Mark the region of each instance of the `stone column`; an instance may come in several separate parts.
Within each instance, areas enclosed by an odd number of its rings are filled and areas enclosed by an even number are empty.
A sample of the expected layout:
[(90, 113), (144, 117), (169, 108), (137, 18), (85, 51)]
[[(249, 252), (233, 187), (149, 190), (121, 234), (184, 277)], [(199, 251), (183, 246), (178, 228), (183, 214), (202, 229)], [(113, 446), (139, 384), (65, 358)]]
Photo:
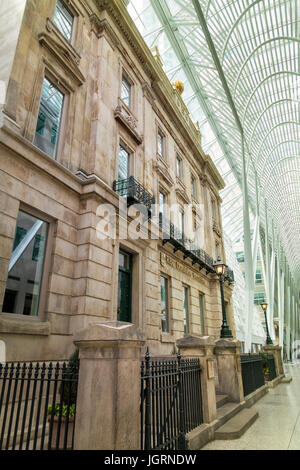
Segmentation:
[(235, 340), (227, 339), (220, 339), (215, 342), (215, 353), (217, 360), (219, 382), (218, 391), (221, 394), (228, 395), (230, 401), (239, 403), (244, 401), (243, 385), (242, 381), (240, 357), (240, 342)]
[(177, 345), (180, 351), (182, 357), (195, 358), (199, 358), (201, 367), (202, 368), (201, 375), (202, 406), (203, 410), (203, 419), (204, 423), (211, 423), (216, 420), (217, 415), (216, 406), (215, 380), (214, 373), (214, 353), (213, 353), (215, 344), (213, 339), (208, 336), (203, 336), (199, 337), (193, 336), (187, 336), (177, 341)]
[(275, 363), (276, 372), (276, 376), (278, 377), (285, 374), (284, 373), (283, 363), (282, 356), (282, 347), (278, 345), (267, 345), (267, 344), (262, 348), (262, 352), (268, 354), (273, 354)]
[(141, 349), (144, 344), (144, 336), (134, 325), (122, 322), (110, 322), (90, 324), (88, 328), (76, 333), (74, 337), (74, 343), (79, 349), (80, 364), (75, 429), (75, 442), (74, 449), (79, 450), (138, 450), (140, 446), (140, 387)]

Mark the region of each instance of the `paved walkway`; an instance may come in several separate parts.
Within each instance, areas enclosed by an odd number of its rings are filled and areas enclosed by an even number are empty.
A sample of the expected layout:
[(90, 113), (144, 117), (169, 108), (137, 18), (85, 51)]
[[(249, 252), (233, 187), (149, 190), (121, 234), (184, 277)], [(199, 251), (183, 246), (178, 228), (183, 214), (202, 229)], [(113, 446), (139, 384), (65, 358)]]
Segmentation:
[(259, 417), (240, 439), (232, 440), (216, 440), (209, 443), (202, 450), (300, 450), (300, 363), (297, 364), (285, 366), (285, 374), (292, 376), (293, 380), (288, 384), (280, 384), (273, 389), (269, 389), (268, 393), (253, 406), (259, 411)]

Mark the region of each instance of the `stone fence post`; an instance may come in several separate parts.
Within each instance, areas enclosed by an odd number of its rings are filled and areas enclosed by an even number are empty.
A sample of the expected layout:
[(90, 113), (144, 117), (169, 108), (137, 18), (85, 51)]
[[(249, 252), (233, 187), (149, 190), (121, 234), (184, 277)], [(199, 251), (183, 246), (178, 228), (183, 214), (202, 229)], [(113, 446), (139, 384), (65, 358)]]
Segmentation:
[(77, 399), (74, 450), (138, 450), (140, 446), (140, 382), (141, 350), (144, 344), (144, 336), (134, 325), (121, 322), (92, 323), (84, 330), (77, 332), (74, 337), (74, 343), (79, 349), (80, 368)]
[(273, 354), (274, 358), (275, 365), (276, 371), (276, 376), (278, 377), (284, 375), (284, 370), (282, 356), (282, 347), (278, 345), (267, 345), (267, 344), (262, 348), (262, 352), (268, 354)]
[(216, 406), (215, 380), (214, 375), (214, 349), (215, 343), (211, 337), (207, 336), (198, 337), (194, 336), (187, 336), (177, 341), (177, 345), (180, 351), (182, 357), (195, 358), (199, 358), (201, 367), (202, 368), (201, 375), (202, 406), (203, 412), (203, 419), (204, 423), (211, 423), (216, 420), (217, 415)]
[(230, 401), (239, 403), (244, 401), (244, 396), (242, 379), (240, 357), (240, 344), (238, 341), (229, 339), (220, 339), (215, 342), (215, 353), (217, 360), (219, 384), (218, 389), (218, 393), (228, 395)]

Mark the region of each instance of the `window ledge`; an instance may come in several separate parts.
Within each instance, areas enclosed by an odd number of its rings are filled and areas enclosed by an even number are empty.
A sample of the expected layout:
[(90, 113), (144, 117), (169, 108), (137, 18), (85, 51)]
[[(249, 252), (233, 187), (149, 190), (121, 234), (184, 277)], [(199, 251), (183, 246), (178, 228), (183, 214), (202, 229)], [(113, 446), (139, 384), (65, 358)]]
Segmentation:
[(161, 333), (161, 342), (164, 343), (175, 343), (175, 339), (173, 335), (169, 333)]
[(51, 332), (50, 322), (44, 322), (31, 318), (27, 318), (25, 319), (19, 315), (13, 316), (13, 314), (0, 314), (0, 333), (21, 334), (31, 335), (50, 336)]

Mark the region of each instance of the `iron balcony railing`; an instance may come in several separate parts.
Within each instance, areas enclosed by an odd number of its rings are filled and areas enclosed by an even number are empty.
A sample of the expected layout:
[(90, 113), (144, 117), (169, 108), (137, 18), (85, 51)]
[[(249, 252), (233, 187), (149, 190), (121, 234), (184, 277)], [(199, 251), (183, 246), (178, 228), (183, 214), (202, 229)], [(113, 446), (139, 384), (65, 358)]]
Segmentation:
[(129, 178), (121, 180), (117, 180), (113, 182), (113, 190), (123, 197), (127, 197), (127, 205), (130, 206), (134, 204), (139, 204), (144, 205), (147, 209), (149, 214), (151, 214), (152, 205), (155, 205), (155, 197), (148, 191), (131, 175)]
[(206, 253), (203, 249), (199, 249), (196, 245), (195, 242), (185, 236), (183, 232), (177, 228), (176, 228), (174, 224), (168, 220), (160, 213), (159, 218), (159, 223), (162, 230), (162, 234), (163, 244), (164, 246), (168, 242), (172, 244), (174, 248), (174, 252), (178, 251), (182, 251), (184, 255), (184, 259), (189, 258), (192, 260), (192, 265), (197, 264), (206, 269), (206, 271), (211, 273), (215, 273), (214, 262), (213, 258)]
[(228, 280), (229, 282), (229, 284), (234, 284), (235, 280), (234, 277), (234, 273), (227, 265), (225, 273), (225, 280)]

